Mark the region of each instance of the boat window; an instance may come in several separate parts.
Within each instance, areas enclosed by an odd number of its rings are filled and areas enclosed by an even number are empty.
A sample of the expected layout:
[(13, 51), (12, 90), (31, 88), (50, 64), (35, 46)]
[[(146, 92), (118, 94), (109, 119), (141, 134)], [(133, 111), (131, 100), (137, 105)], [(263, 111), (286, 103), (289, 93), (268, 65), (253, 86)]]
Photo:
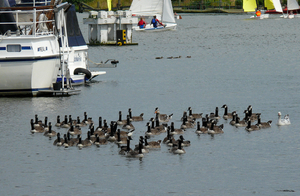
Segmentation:
[(21, 45), (7, 45), (7, 52), (21, 52)]

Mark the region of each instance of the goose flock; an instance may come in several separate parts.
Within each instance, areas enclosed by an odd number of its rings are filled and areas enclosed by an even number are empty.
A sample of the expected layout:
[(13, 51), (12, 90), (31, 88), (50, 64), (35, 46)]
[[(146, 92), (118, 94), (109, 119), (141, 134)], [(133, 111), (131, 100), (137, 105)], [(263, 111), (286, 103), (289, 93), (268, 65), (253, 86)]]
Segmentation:
[[(272, 120), (261, 122), (261, 113), (253, 113), (251, 104), (243, 113), (244, 118), (240, 117), (236, 111), (228, 113), (228, 107), (225, 103), (221, 108), (225, 110), (223, 116), (219, 116), (219, 108), (215, 107), (215, 111), (204, 115), (203, 113), (193, 113), (191, 106), (185, 111), (180, 119), (181, 123), (180, 127), (176, 127), (172, 120), (173, 114), (162, 114), (157, 106), (154, 111), (154, 116), (146, 123), (145, 134), (140, 136), (138, 144), (131, 148), (130, 144), (135, 130), (134, 123), (144, 121), (144, 112), (137, 116), (132, 116), (132, 111), (130, 107), (126, 119), (122, 119), (122, 113), (120, 110), (118, 120), (112, 121), (108, 124), (107, 120), (99, 117), (98, 125), (95, 129), (95, 124), (91, 117), (88, 117), (86, 111), (81, 122), (79, 115), (74, 121), (71, 115), (65, 115), (62, 122), (58, 114), (54, 127), (60, 132), (54, 130), (51, 122), (49, 122), (46, 116), (44, 122), (39, 119), (37, 113), (34, 118), (30, 120), (31, 128), (30, 132), (33, 134), (37, 133), (41, 133), (50, 138), (56, 138), (52, 145), (68, 148), (74, 146), (80, 148), (88, 147), (93, 145), (99, 147), (108, 144), (109, 142), (114, 143), (119, 147), (119, 154), (127, 157), (140, 158), (144, 157), (144, 153), (148, 153), (153, 149), (160, 149), (162, 143), (169, 147), (169, 153), (182, 154), (187, 153), (183, 147), (191, 146), (191, 142), (183, 137), (184, 133), (192, 129), (196, 129), (195, 132), (199, 137), (202, 134), (208, 134), (212, 135), (224, 133), (224, 124), (218, 124), (219, 119), (223, 118), (230, 125), (238, 128), (242, 127), (249, 132), (255, 131), (271, 127)], [(281, 120), (281, 112), (278, 112), (277, 126), (289, 125), (290, 121), (288, 113)], [(167, 134), (163, 140), (153, 140), (156, 136), (163, 134)], [(82, 138), (84, 127), (87, 127), (86, 138)]]

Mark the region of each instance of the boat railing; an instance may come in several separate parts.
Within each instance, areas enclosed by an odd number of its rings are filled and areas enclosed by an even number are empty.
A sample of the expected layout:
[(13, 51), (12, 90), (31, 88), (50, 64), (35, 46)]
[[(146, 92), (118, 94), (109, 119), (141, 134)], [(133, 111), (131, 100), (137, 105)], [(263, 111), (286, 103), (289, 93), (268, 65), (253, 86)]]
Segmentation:
[(32, 36), (54, 34), (55, 24), (54, 11), (53, 6), (43, 6), (44, 9), (39, 9), (42, 7), (22, 7), (25, 9), (20, 9), (20, 7), (13, 7), (8, 9), (13, 9), (11, 10), (3, 10), (8, 8), (0, 8), (0, 15), (3, 14), (12, 14), (14, 18), (14, 21), (3, 21), (3, 19), (0, 23), (0, 26), (5, 25), (16, 25), (17, 29), (18, 32), (10, 32), (11, 34), (15, 33), (19, 33), (22, 35), (30, 35)]

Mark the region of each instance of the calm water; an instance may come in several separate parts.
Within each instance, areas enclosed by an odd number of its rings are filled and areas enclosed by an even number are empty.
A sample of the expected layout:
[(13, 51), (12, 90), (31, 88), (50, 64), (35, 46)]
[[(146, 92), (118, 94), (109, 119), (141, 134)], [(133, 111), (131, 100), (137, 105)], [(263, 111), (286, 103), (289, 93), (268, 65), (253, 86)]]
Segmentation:
[[(0, 134), (1, 161), (0, 168), (0, 188), (3, 195), (90, 195), (258, 195), (299, 195), (300, 190), (299, 125), (299, 35), (299, 18), (291, 20), (278, 18), (273, 15), (271, 19), (259, 20), (249, 20), (247, 15), (182, 15), (183, 20), (178, 20), (178, 29), (174, 31), (155, 33), (133, 33), (133, 42), (138, 42), (139, 46), (113, 47), (89, 47), (89, 58), (95, 62), (116, 59), (121, 61), (116, 69), (100, 69), (108, 71), (106, 75), (96, 78), (93, 83), (80, 87), (81, 94), (69, 97), (41, 98), (0, 98)], [(190, 140), (192, 145), (185, 148), (186, 154), (180, 156), (169, 153), (167, 146), (163, 145), (160, 150), (152, 151), (141, 160), (127, 158), (118, 154), (119, 148), (113, 143), (98, 148), (94, 146), (80, 150), (75, 147), (66, 149), (52, 145), (54, 139), (50, 140), (41, 134), (30, 135), (30, 120), (37, 113), (42, 121), (46, 115), (54, 124), (57, 115), (69, 115), (82, 117), (85, 110), (98, 126), (98, 116), (109, 121), (118, 120), (118, 112), (122, 111), (125, 119), (128, 108), (132, 108), (134, 116), (144, 113), (145, 121), (133, 123), (136, 128), (130, 147), (138, 143), (138, 137), (146, 131), (146, 123), (154, 114), (155, 107), (159, 107), (162, 113), (174, 114), (172, 120), (178, 128), (182, 114), (190, 105), (195, 113), (211, 113), (218, 105), (220, 115), (225, 111), (220, 107), (227, 103), (230, 112), (236, 110), (240, 117), (249, 104), (253, 106), (253, 112), (262, 112), (262, 121), (273, 120), (272, 128), (249, 133), (242, 128), (235, 128), (223, 119), (218, 124), (224, 124), (224, 134), (215, 136), (203, 135), (199, 137), (194, 133), (195, 129), (189, 129), (184, 134), (185, 139)], [(277, 111), (290, 115), (292, 125), (284, 127), (276, 127)], [(82, 24), (82, 19), (87, 14), (79, 14), (83, 35), (87, 38), (87, 26)], [(164, 139), (165, 133), (150, 139), (155, 140)], [(66, 133), (66, 129), (53, 128), (62, 133)], [(87, 128), (83, 128), (83, 138), (86, 138)], [(182, 56), (178, 59), (166, 59), (171, 56)], [(154, 58), (163, 55), (163, 60)]]

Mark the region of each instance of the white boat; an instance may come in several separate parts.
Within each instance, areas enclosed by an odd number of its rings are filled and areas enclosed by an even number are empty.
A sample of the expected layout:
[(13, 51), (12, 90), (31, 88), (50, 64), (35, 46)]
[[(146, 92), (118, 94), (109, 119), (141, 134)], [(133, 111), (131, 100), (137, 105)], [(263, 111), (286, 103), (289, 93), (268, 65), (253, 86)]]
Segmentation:
[[(145, 28), (139, 28), (139, 26), (137, 26), (133, 27), (134, 30), (139, 31), (156, 31), (171, 30), (175, 30), (177, 26), (177, 24), (175, 20), (173, 9), (171, 0), (133, 0), (129, 10), (130, 11), (132, 12), (133, 16), (142, 17), (146, 19), (150, 19), (148, 25), (147, 23)], [(154, 15), (159, 21), (163, 23), (164, 26), (158, 26), (155, 28), (150, 22)]]
[[(52, 89), (52, 84), (56, 82), (57, 75), (60, 64), (60, 49), (54, 29), (56, 25), (52, 25), (54, 14), (53, 6), (46, 6), (40, 9), (33, 9), (20, 10), (11, 8), (9, 10), (10, 5), (7, 0), (2, 0), (0, 3), (0, 51), (0, 96), (13, 96), (17, 95), (28, 96), (36, 96), (40, 90)], [(37, 16), (41, 16), (43, 11), (49, 18), (43, 21), (37, 21)]]
[[(299, 10), (299, 5), (297, 1), (298, 0), (287, 0), (287, 15), (284, 15), (284, 18), (288, 18), (290, 19), (295, 18), (295, 16), (292, 11), (295, 10)], [(291, 11), (291, 13), (288, 12)]]
[(63, 76), (67, 76), (63, 82), (68, 83), (66, 78), (70, 78), (71, 85), (78, 85), (82, 84), (91, 79), (99, 75), (106, 74), (106, 71), (90, 71), (88, 68), (88, 47), (82, 35), (79, 27), (74, 4), (67, 10), (66, 15), (67, 43), (64, 48), (65, 52), (64, 58), (62, 60), (65, 64), (65, 70), (69, 70), (65, 73), (61, 74), (57, 77), (57, 82), (61, 82)]

